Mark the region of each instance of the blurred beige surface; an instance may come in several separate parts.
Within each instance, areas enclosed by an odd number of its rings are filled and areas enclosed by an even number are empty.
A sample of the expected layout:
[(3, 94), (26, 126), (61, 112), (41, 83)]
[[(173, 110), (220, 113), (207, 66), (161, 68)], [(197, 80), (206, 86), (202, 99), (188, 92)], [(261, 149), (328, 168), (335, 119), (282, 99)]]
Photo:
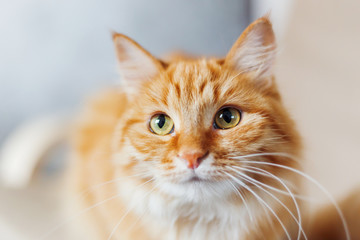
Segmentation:
[[(296, 3), (291, 17), (288, 31), (280, 47), (280, 54), (277, 67), (278, 80), (285, 102), (296, 121), (304, 139), (306, 166), (306, 171), (323, 185), (333, 194), (338, 197), (344, 194), (360, 184), (360, 110), (360, 76), (359, 72), (360, 68), (360, 16), (358, 12), (360, 8), (360, 1), (352, 0), (332, 0), (322, 1), (300, 0)], [(52, 226), (58, 215), (58, 185), (56, 181), (42, 182), (37, 181), (31, 188), (24, 191), (9, 191), (1, 190), (0, 201), (0, 219), (4, 218), (20, 232), (32, 238)], [(63, 239), (58, 233), (48, 239)], [(312, 193), (317, 194), (318, 190), (314, 189)]]
[(288, 30), (281, 49), (278, 64), (278, 79), (285, 101), (297, 123), (304, 140), (306, 165), (307, 172), (321, 182), (335, 196), (343, 195), (355, 187), (360, 187), (360, 89), (360, 17), (359, 13), (360, 1), (352, 0), (324, 0), (320, 1), (302, 0), (295, 3)]
[[(37, 177), (31, 185), (26, 189), (6, 189), (0, 188), (0, 240), (37, 240), (44, 235), (52, 231), (53, 228), (66, 219), (61, 212), (61, 199), (60, 197), (62, 181), (60, 175), (57, 174), (51, 177), (47, 176)], [(66, 228), (60, 227), (58, 230), (53, 232), (46, 240), (71, 240), (66, 237)]]

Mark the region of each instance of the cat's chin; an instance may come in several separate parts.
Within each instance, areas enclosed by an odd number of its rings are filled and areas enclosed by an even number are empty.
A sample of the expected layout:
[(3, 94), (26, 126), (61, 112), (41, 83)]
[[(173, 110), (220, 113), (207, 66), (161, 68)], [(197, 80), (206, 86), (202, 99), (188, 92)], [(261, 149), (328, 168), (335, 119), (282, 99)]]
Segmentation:
[(169, 182), (165, 182), (160, 185), (160, 190), (164, 193), (170, 196), (181, 199), (188, 202), (197, 202), (212, 199), (220, 199), (224, 200), (230, 195), (232, 194), (232, 190), (228, 183), (224, 181), (215, 181), (205, 180), (195, 176), (194, 177), (178, 183)]

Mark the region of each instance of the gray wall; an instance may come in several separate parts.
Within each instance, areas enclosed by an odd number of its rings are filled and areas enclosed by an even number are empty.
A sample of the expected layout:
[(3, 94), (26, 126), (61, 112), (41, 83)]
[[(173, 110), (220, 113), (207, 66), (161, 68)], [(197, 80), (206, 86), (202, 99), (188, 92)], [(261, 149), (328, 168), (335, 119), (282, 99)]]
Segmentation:
[(116, 82), (115, 59), (110, 35), (111, 29), (127, 34), (136, 40), (154, 54), (159, 55), (173, 49), (180, 49), (197, 54), (214, 55), (224, 55), (248, 23), (249, 4), (247, 0), (138, 0), (112, 0), (108, 1), (70, 0), (47, 1), (43, 0), (0, 0), (0, 142), (18, 123), (41, 114), (76, 108), (85, 96), (99, 88)]

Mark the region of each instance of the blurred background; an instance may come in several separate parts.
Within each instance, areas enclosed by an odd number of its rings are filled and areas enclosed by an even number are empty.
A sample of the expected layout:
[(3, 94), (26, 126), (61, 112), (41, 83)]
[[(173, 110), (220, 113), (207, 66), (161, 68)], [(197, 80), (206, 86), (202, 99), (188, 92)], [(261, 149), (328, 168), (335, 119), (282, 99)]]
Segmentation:
[[(60, 1), (32, 0), (0, 0), (0, 146), (6, 143), (13, 132), (20, 126), (35, 118), (62, 113), (70, 115), (80, 107), (86, 97), (100, 89), (117, 83), (114, 52), (110, 34), (113, 30), (130, 36), (155, 55), (160, 56), (172, 50), (183, 50), (191, 53), (210, 56), (223, 56), (247, 25), (270, 10), (280, 49), (277, 64), (277, 79), (286, 104), (297, 123), (304, 140), (305, 150), (306, 172), (315, 178), (338, 199), (352, 189), (360, 186), (360, 93), (359, 55), (360, 29), (360, 2), (356, 0), (227, 0), (201, 0), (197, 1), (183, 0), (109, 0), (105, 1), (65, 0)], [(59, 204), (63, 153), (57, 153), (53, 160), (44, 167), (29, 186), (19, 189), (0, 187), (0, 239), (36, 239), (50, 228), (60, 221)], [(308, 194), (319, 197), (320, 201), (326, 201), (314, 188)], [(64, 239), (60, 231), (48, 239)]]

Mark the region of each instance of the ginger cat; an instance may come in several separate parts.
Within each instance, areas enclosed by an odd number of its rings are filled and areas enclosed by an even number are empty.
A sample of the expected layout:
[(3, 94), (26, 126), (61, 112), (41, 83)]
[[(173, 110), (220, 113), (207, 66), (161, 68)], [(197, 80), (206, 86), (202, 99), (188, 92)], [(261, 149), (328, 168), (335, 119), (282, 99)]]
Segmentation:
[(273, 66), (276, 48), (275, 39), (271, 24), (266, 16), (251, 24), (241, 35), (224, 59), (190, 59), (180, 58), (166, 63), (157, 59), (130, 38), (120, 34), (113, 36), (122, 83), (122, 88), (103, 92), (91, 103), (83, 114), (74, 138), (74, 157), (71, 168), (71, 186), (76, 195), (86, 191), (86, 196), (79, 201), (80, 207), (91, 209), (91, 216), (87, 215), (92, 233), (85, 239), (152, 240), (179, 240), (306, 239), (306, 234), (302, 228), (303, 222), (301, 205), (295, 195), (301, 192), (299, 185), (301, 176), (295, 172), (300, 168), (301, 142), (294, 125), (282, 103), (273, 75)]

